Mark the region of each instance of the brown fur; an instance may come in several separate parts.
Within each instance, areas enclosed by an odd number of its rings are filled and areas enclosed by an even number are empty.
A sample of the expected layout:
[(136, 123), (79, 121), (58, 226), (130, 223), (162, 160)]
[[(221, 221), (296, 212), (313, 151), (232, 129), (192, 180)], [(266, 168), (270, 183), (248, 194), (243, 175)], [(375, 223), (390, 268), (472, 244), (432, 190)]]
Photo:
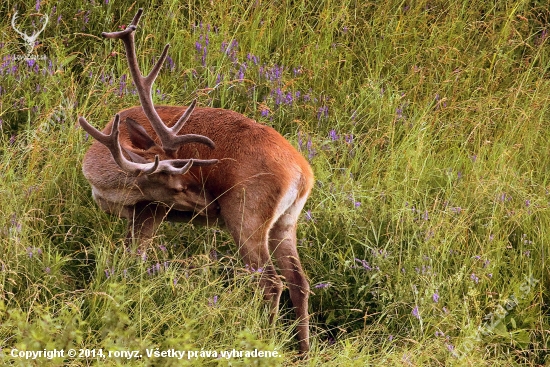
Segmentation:
[[(276, 316), (283, 285), (271, 261), (271, 254), (275, 257), (280, 273), (286, 280), (299, 322), (298, 333), (301, 351), (305, 353), (309, 348), (309, 324), (308, 305), (309, 285), (301, 266), (296, 246), (296, 222), (313, 185), (313, 173), (308, 163), (297, 150), (274, 129), (260, 124), (234, 111), (209, 108), (196, 108), (178, 135), (187, 134), (199, 134), (209, 137), (216, 145), (215, 149), (195, 142), (183, 145), (170, 157), (162, 149), (157, 137), (141, 107), (133, 107), (120, 112), (120, 144), (125, 150), (138, 155), (148, 162), (152, 162), (156, 154), (161, 159), (219, 159), (219, 164), (201, 167), (193, 166), (188, 173), (181, 175), (158, 173), (147, 175), (130, 176), (120, 169), (105, 146), (95, 140), (85, 156), (83, 166), (84, 175), (92, 185), (95, 199), (103, 210), (129, 219), (128, 241), (135, 240), (141, 242), (149, 240), (162, 220), (186, 221), (192, 218), (204, 223), (217, 221), (225, 226), (235, 240), (242, 258), (252, 269), (262, 269), (261, 285), (266, 299), (272, 303), (272, 321)], [(130, 138), (127, 118), (135, 119), (158, 144), (144, 150), (136, 140)], [(155, 106), (157, 113), (167, 126), (172, 126), (185, 111), (187, 107)], [(108, 134), (111, 130), (112, 120), (102, 131)]]

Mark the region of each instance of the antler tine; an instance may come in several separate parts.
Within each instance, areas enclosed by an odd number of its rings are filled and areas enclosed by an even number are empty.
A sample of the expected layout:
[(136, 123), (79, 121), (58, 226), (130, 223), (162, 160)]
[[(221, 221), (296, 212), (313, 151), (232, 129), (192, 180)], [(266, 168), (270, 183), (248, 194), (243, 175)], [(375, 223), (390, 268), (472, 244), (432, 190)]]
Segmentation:
[(215, 148), (214, 142), (206, 136), (193, 134), (177, 135), (187, 121), (196, 106), (197, 101), (195, 98), (188, 107), (184, 113), (172, 127), (168, 129), (173, 136), (170, 142), (170, 148), (176, 149), (180, 146), (187, 143), (196, 142), (204, 144), (208, 146), (213, 149)]
[(195, 98), (184, 113), (172, 127), (170, 130), (172, 133), (177, 134), (181, 129), (187, 121), (189, 117), (193, 111), (195, 109), (197, 100)]
[(84, 117), (79, 117), (79, 122), (83, 129), (93, 137), (108, 148), (115, 161), (122, 170), (132, 175), (137, 176), (141, 174), (150, 174), (156, 171), (160, 164), (158, 155), (155, 156), (155, 161), (151, 163), (137, 163), (130, 161), (124, 157), (119, 141), (118, 141), (120, 117), (117, 113), (112, 126), (111, 133), (108, 135), (104, 134), (90, 125)]
[[(188, 160), (173, 160), (167, 161), (165, 160), (161, 161), (161, 166), (158, 170), (158, 172), (164, 172), (177, 175), (178, 174), (183, 174), (187, 173), (194, 163), (194, 159), (190, 159)], [(181, 163), (187, 161), (182, 168), (178, 168), (171, 164), (167, 163), (171, 161), (174, 163)], [(176, 162), (179, 161), (181, 162)]]
[[(125, 30), (116, 32), (103, 32), (102, 35), (107, 38), (113, 38), (122, 40), (124, 44), (128, 63), (131, 75), (137, 88), (139, 98), (144, 112), (154, 130), (161, 142), (163, 149), (168, 153), (175, 153), (179, 147), (183, 144), (191, 142), (198, 142), (214, 148), (214, 144), (210, 139), (198, 135), (186, 136), (187, 135), (179, 136), (177, 134), (191, 113), (193, 108), (188, 109), (185, 114), (181, 117), (173, 128), (168, 128), (164, 123), (158, 114), (154, 106), (152, 96), (152, 86), (159, 73), (168, 54), (169, 44), (166, 45), (158, 60), (153, 67), (148, 75), (144, 76), (141, 72), (138, 65), (135, 48), (134, 32), (137, 28), (143, 9), (140, 8), (134, 17), (131, 24)], [(191, 104), (194, 108), (195, 103)]]
[(126, 29), (122, 31), (112, 32), (102, 32), (102, 36), (106, 37), (107, 38), (120, 38), (126, 34), (131, 33), (136, 29), (140, 19), (143, 13), (143, 8), (139, 8), (132, 21), (126, 28)]
[[(193, 166), (201, 167), (203, 166), (207, 166), (218, 163), (220, 161), (217, 159), (189, 159), (193, 164)], [(182, 159), (173, 159), (169, 160), (165, 160), (161, 161), (161, 166), (163, 163), (169, 165), (177, 169), (177, 167), (184, 163), (184, 162), (188, 160)]]

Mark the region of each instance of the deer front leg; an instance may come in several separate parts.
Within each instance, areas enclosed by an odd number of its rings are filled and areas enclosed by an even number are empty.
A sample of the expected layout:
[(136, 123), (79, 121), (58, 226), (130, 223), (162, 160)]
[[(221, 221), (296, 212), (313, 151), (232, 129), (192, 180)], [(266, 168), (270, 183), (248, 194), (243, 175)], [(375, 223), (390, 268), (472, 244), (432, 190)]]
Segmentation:
[(142, 202), (126, 208), (126, 210), (128, 221), (128, 233), (126, 237), (125, 244), (128, 246), (134, 242), (138, 243), (141, 250), (145, 250), (146, 244), (152, 237), (166, 216), (169, 209), (165, 206), (160, 204), (148, 202)]

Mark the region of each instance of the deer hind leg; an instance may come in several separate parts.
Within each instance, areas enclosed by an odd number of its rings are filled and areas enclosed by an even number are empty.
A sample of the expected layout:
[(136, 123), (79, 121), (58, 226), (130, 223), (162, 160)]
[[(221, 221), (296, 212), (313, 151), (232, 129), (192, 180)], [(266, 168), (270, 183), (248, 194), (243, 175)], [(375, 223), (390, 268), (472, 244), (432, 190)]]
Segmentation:
[(300, 352), (305, 353), (309, 352), (309, 325), (308, 302), (310, 290), (308, 281), (302, 268), (296, 246), (296, 226), (299, 215), (305, 203), (306, 197), (296, 199), (294, 203), (284, 211), (275, 222), (269, 233), (269, 247), (275, 258), (279, 270), (285, 279), (289, 290), (291, 300), (294, 307), (298, 323), (297, 331), (299, 342)]
[[(276, 271), (271, 260), (267, 242), (268, 234), (268, 230), (271, 225), (272, 219), (263, 219), (253, 213), (258, 213), (254, 209), (239, 205), (242, 212), (236, 213), (232, 211), (235, 207), (229, 199), (227, 202), (220, 202), (221, 214), (225, 226), (231, 234), (238, 247), (239, 255), (249, 269), (253, 272), (257, 272), (259, 276), (259, 284), (263, 291), (264, 299), (270, 303), (270, 321), (273, 323), (278, 313), (278, 307), (280, 298), (283, 288), (283, 284)], [(225, 208), (230, 208), (230, 210), (224, 211)]]

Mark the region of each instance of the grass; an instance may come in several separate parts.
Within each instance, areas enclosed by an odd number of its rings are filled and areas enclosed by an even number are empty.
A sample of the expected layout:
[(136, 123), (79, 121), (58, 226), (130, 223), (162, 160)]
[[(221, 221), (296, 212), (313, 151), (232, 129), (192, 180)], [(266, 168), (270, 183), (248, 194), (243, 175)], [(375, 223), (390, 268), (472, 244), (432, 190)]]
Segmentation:
[[(40, 358), (34, 365), (334, 365), (484, 366), (503, 365), (548, 365), (548, 246), (550, 235), (550, 135), (548, 131), (550, 83), (549, 12), (544, 1), (427, 1), (407, 2), (305, 1), (183, 2), (77, 1), (67, 5), (32, 1), (18, 2), (18, 27), (30, 33), (41, 24), (37, 13), (51, 15), (30, 60), (24, 60), (25, 46), (9, 24), (16, 2), (9, 0), (0, 5), (0, 134), (0, 359), (12, 365), (29, 365), (29, 361), (11, 356), (12, 350), (84, 350), (82, 358)], [(292, 315), (287, 295), (279, 322), (272, 328), (255, 279), (238, 259), (230, 236), (217, 230), (164, 223), (146, 260), (123, 251), (124, 221), (101, 212), (91, 198), (90, 189), (81, 172), (81, 160), (91, 140), (75, 124), (81, 114), (96, 126), (103, 126), (119, 110), (139, 103), (130, 83), (121, 45), (98, 37), (102, 31), (112, 31), (129, 22), (139, 6), (146, 8), (136, 40), (142, 69), (148, 70), (166, 42), (171, 42), (170, 58), (155, 84), (157, 103), (186, 104), (196, 97), (201, 105), (233, 109), (277, 129), (307, 157), (315, 171), (316, 185), (299, 224), (299, 252), (311, 283), (312, 351), (308, 361), (297, 360)], [(281, 353), (283, 358), (214, 358), (205, 351), (244, 351), (256, 349)], [(197, 350), (198, 356), (189, 360), (148, 356), (155, 350)], [(144, 358), (123, 358), (120, 351), (140, 350)], [(92, 355), (100, 349), (111, 356)]]

